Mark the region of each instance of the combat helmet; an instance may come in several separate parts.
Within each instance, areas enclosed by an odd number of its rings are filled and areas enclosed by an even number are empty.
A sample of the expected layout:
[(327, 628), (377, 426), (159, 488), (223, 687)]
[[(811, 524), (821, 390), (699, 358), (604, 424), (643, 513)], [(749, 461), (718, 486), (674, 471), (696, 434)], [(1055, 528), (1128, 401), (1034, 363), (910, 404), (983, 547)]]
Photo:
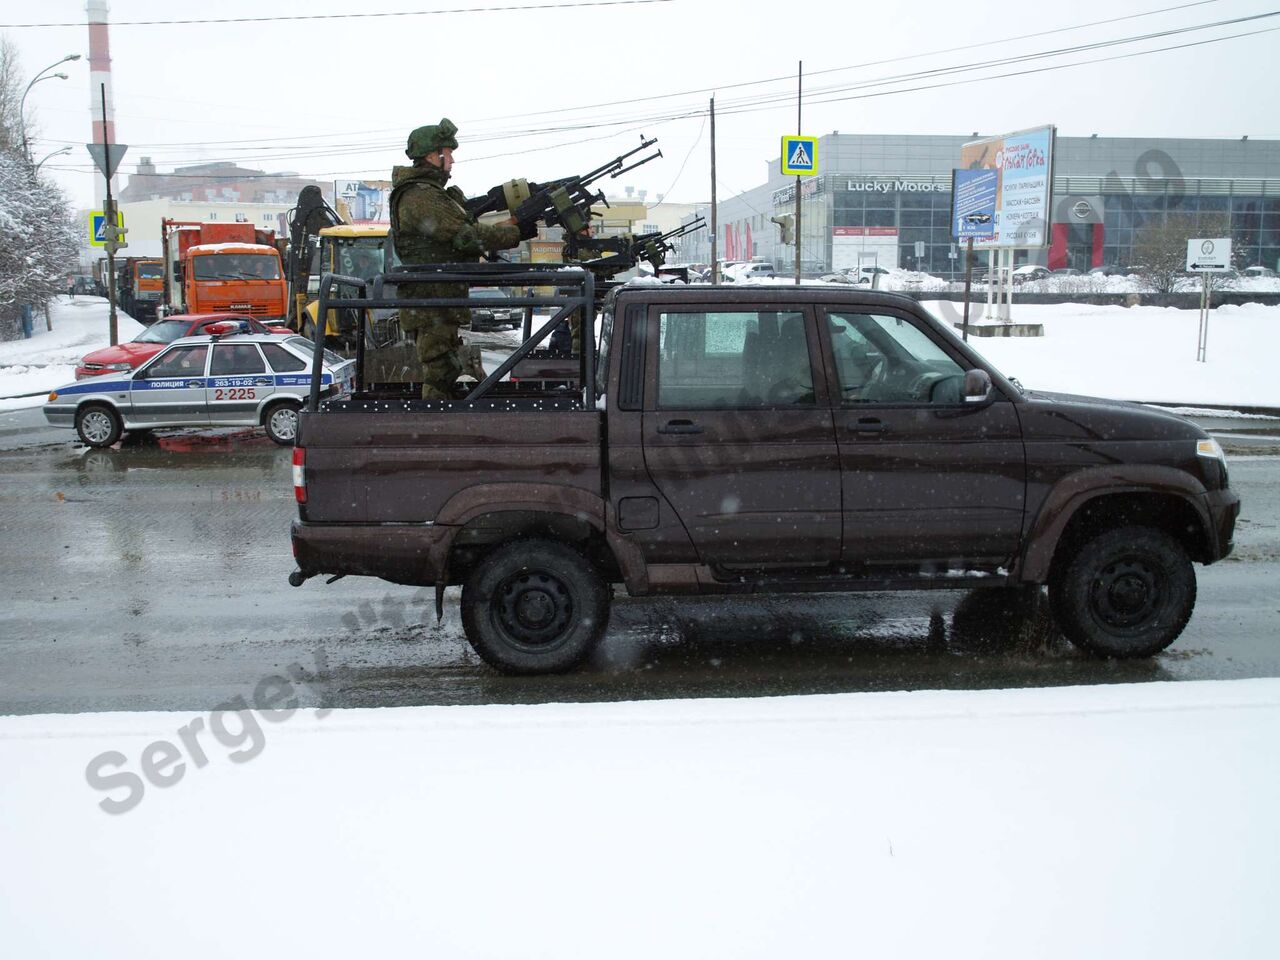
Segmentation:
[(418, 159), (445, 148), (458, 149), (458, 142), (455, 137), (458, 129), (454, 123), (447, 118), (442, 118), (438, 124), (419, 127), (412, 131), (408, 138), (406, 154), (410, 159)]

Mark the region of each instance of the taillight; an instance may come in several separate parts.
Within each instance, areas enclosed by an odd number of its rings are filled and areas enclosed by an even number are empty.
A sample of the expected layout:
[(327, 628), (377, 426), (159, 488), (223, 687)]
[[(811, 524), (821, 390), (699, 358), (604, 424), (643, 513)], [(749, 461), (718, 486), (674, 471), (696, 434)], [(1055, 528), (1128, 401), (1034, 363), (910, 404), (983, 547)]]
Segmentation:
[(295, 496), (297, 503), (306, 503), (307, 497), (305, 479), (305, 448), (294, 446), (292, 454), (292, 473)]

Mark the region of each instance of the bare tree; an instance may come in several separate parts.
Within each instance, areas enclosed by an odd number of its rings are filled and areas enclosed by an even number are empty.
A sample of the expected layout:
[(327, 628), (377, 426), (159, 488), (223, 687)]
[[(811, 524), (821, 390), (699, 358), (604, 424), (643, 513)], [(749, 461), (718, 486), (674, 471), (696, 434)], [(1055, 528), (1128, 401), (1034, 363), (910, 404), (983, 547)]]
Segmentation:
[(1146, 227), (1139, 231), (1135, 239), (1133, 254), (1138, 267), (1137, 272), (1141, 279), (1158, 293), (1170, 293), (1187, 286), (1186, 257), (1188, 240), (1199, 237), (1218, 237), (1230, 235), (1230, 222), (1228, 214), (1220, 213), (1195, 215), (1170, 213), (1165, 223)]
[(20, 71), (17, 47), (6, 35), (0, 35), (0, 153), (20, 151), (22, 140), (22, 119), (19, 111), (23, 86), (23, 78)]

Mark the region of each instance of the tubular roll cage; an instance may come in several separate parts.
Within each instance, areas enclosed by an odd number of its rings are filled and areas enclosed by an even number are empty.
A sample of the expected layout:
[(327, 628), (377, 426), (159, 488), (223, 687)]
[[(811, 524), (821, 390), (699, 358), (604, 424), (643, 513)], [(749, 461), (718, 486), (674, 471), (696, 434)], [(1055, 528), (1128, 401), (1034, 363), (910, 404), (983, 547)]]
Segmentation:
[[(498, 263), (474, 264), (414, 265), (397, 267), (366, 282), (360, 278), (329, 273), (321, 277), (317, 317), (327, 317), (330, 308), (354, 309), (358, 317), (355, 392), (363, 391), (368, 310), (413, 307), (477, 307), (477, 301), (470, 298), (402, 298), (394, 295), (400, 283), (463, 283), (472, 286), (550, 286), (559, 290), (555, 296), (525, 296), (509, 298), (508, 305), (525, 307), (524, 342), (466, 396), (465, 401), (481, 399), (517, 365), (577, 311), (581, 311), (582, 330), (579, 372), (584, 408), (591, 411), (596, 405), (594, 316), (595, 300), (595, 278), (589, 270), (557, 264), (538, 265)], [(314, 413), (319, 409), (325, 337), (318, 332), (314, 343), (308, 411)], [(534, 307), (556, 307), (556, 313), (539, 331), (532, 332), (532, 312)], [(334, 287), (356, 290), (357, 297), (334, 296)]]

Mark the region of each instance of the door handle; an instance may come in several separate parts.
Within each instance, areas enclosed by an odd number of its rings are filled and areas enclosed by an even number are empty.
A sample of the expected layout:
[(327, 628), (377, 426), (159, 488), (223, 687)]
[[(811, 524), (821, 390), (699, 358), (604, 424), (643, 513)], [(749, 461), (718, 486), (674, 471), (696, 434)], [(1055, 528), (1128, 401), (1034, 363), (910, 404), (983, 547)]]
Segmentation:
[(191, 380), (186, 383), (186, 388), (200, 388), (204, 387), (204, 382), (201, 380)]
[(659, 426), (657, 431), (661, 434), (699, 434), (703, 432), (703, 428), (690, 420), (682, 419), (678, 419), (669, 421)]
[(870, 435), (883, 433), (887, 430), (885, 424), (877, 418), (865, 418), (859, 418), (857, 422), (848, 426), (847, 430), (856, 434), (865, 434)]
[(254, 382), (256, 386), (266, 386), (271, 385), (271, 380), (264, 378), (257, 378)]

